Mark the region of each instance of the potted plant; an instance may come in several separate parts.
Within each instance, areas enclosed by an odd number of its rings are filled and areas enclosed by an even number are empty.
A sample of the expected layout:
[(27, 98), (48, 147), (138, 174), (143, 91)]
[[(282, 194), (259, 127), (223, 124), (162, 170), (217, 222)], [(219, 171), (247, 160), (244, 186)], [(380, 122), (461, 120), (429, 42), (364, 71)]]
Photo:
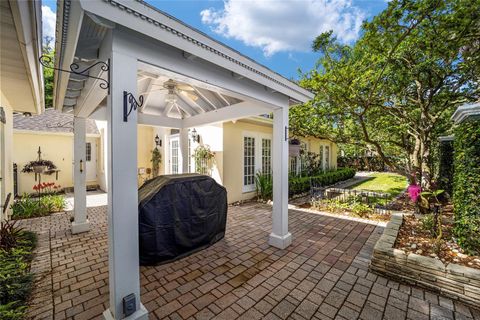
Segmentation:
[(153, 177), (157, 177), (159, 174), (159, 167), (161, 163), (162, 159), (161, 153), (157, 147), (155, 147), (152, 151), (151, 161), (152, 163), (152, 175)]
[(289, 155), (292, 156), (300, 156), (301, 142), (299, 139), (295, 138), (289, 140)]
[(51, 162), (53, 161), (40, 159), (41, 160), (36, 160), (28, 162), (23, 168), (22, 171), (24, 173), (32, 173), (41, 174), (47, 172), (52, 172), (56, 170), (58, 168)]
[(210, 165), (210, 161), (215, 157), (215, 153), (211, 151), (210, 147), (207, 145), (199, 145), (195, 150), (192, 156), (194, 159), (196, 172), (202, 174), (208, 174), (209, 169)]

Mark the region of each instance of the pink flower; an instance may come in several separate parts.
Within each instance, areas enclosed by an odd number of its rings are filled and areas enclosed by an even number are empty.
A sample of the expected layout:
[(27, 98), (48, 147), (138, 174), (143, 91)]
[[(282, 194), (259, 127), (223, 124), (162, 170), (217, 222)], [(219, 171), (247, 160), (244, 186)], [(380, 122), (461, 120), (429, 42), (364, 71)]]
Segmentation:
[(418, 199), (421, 192), (421, 188), (419, 185), (415, 184), (411, 184), (407, 189), (407, 191), (412, 202), (416, 203)]

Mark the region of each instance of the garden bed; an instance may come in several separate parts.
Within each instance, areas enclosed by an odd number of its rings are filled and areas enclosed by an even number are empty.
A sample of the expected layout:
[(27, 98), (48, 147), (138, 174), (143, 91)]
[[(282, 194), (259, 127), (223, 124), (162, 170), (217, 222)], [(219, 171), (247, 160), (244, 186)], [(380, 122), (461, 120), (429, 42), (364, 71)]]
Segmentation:
[(453, 262), (453, 258), (448, 260), (443, 256), (444, 262), (438, 255), (435, 257), (429, 255), (427, 250), (421, 252), (409, 250), (405, 242), (405, 232), (408, 230), (411, 219), (400, 212), (395, 212), (380, 238), (375, 245), (370, 267), (372, 271), (385, 275), (389, 277), (438, 292), (453, 299), (459, 300), (473, 305), (478, 308), (478, 301), (480, 301), (480, 270), (472, 267)]
[(34, 233), (23, 231), (15, 227), (9, 231), (7, 230), (13, 223), (2, 223), (2, 248), (0, 248), (0, 319), (10, 320), (17, 319), (23, 319), (27, 308), (27, 304), (30, 294), (32, 288), (33, 278), (30, 268), (34, 250), (36, 243), (36, 236)]

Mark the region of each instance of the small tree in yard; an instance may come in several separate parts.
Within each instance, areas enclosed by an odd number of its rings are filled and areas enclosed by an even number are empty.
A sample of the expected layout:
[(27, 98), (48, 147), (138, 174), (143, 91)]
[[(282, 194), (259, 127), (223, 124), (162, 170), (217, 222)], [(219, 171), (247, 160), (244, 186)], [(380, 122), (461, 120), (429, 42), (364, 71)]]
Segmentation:
[[(352, 46), (338, 43), (330, 31), (318, 36), (313, 45), (314, 50), (322, 54), (317, 68), (304, 75), (301, 84), (316, 93), (315, 99), (308, 104), (294, 108), (291, 113), (292, 130), (307, 135), (323, 135), (337, 142), (351, 143), (372, 147), (389, 168), (411, 172), (419, 169), (423, 186), (429, 190), (433, 173), (432, 166), (433, 160), (432, 147), (438, 136), (447, 133), (451, 130), (450, 116), (458, 105), (465, 102), (478, 100), (480, 96), (478, 84), (480, 67), (480, 2), (476, 0), (395, 0), (390, 2), (387, 9), (363, 25), (363, 36)], [(400, 155), (405, 159), (405, 168), (391, 161), (388, 157)]]

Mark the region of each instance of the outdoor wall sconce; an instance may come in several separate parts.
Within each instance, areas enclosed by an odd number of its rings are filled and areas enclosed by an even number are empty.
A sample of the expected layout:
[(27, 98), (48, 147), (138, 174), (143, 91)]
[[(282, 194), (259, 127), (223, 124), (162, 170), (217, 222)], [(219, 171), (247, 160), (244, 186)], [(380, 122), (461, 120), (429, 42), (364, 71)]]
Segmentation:
[[(110, 59), (107, 60), (107, 62), (99, 61), (91, 65), (83, 70), (80, 70), (80, 65), (77, 63), (72, 63), (70, 66), (70, 70), (66, 70), (54, 67), (53, 58), (47, 55), (42, 55), (39, 59), (39, 61), (44, 67), (55, 70), (74, 74), (90, 78), (96, 79), (100, 81), (99, 86), (100, 88), (108, 90), (108, 94), (110, 94)], [(89, 71), (96, 66), (100, 66), (100, 69), (107, 72), (107, 80), (102, 78), (89, 75)]]
[(144, 100), (143, 96), (139, 96), (138, 102), (135, 98), (132, 93), (130, 93), (126, 91), (123, 92), (124, 102), (124, 115), (123, 120), (124, 122), (128, 122), (128, 117), (133, 110), (137, 110), (137, 108), (141, 108), (143, 106)]
[(191, 137), (193, 142), (201, 143), (200, 142), (200, 136), (197, 132), (195, 128), (194, 128), (191, 133)]
[(155, 143), (157, 147), (161, 147), (162, 145), (162, 140), (159, 138), (158, 133), (155, 137)]
[(81, 159), (79, 164), (80, 164), (79, 168), (80, 166), (80, 173), (83, 173), (84, 170), (83, 165), (83, 159), (82, 161)]

